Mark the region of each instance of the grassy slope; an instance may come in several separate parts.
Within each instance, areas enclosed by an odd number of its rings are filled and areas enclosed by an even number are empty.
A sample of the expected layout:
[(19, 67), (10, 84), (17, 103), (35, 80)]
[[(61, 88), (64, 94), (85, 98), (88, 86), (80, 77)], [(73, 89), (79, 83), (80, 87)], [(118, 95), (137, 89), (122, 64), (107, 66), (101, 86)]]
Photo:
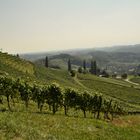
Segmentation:
[[(26, 61), (22, 59), (17, 58), (19, 57), (9, 55), (5, 53), (0, 53), (0, 65), (1, 63), (0, 68), (1, 71), (6, 71), (12, 69), (13, 72), (13, 70), (23, 73), (25, 73), (33, 75), (34, 73), (34, 68), (31, 62)], [(6, 66), (8, 69), (5, 69)]]
[(9, 55), (5, 53), (0, 53), (0, 75), (8, 75), (14, 78), (21, 78), (25, 80), (30, 82), (31, 83), (35, 82), (41, 84), (48, 84), (54, 82), (58, 82), (61, 86), (65, 86), (76, 87), (77, 84), (76, 83), (71, 77), (68, 73), (67, 71), (51, 69), (46, 69), (46, 68), (41, 66), (37, 66), (30, 62), (26, 61), (22, 59), (17, 58), (19, 57)]
[[(140, 117), (136, 116), (124, 117), (120, 119), (116, 119), (113, 123), (109, 123), (102, 121), (91, 119), (90, 118), (84, 119), (80, 117), (76, 118), (72, 117), (65, 117), (64, 115), (58, 114), (54, 116), (50, 114), (39, 114), (34, 111), (34, 113), (25, 112), (14, 112), (13, 113), (7, 112), (4, 113), (0, 112), (0, 138), (3, 139), (55, 139), (65, 140), (80, 139), (107, 139), (105, 140), (111, 139), (118, 140), (122, 139), (123, 140), (128, 139), (135, 140), (140, 139)], [(29, 62), (20, 59), (16, 57), (12, 57), (6, 54), (0, 54), (0, 74), (8, 74), (13, 77), (18, 78), (16, 77), (21, 77), (31, 82), (35, 81), (41, 84), (46, 84), (50, 83), (54, 81), (58, 82), (62, 86), (68, 86), (80, 89), (81, 90), (86, 89), (91, 91), (96, 90), (100, 91), (104, 94), (108, 96), (116, 98), (124, 102), (128, 102), (131, 105), (137, 109), (139, 109), (140, 97), (140, 93), (139, 89), (136, 89), (126, 82), (112, 79), (101, 78), (86, 74), (87, 75), (78, 74), (77, 78), (72, 78), (67, 71), (51, 69), (47, 69), (43, 67), (39, 67)]]
[(102, 78), (94, 76), (90, 74), (85, 74), (87, 75), (82, 74), (78, 74), (76, 78), (72, 78), (67, 71), (63, 70), (55, 69), (48, 69), (42, 66), (37, 66), (32, 63), (19, 58), (15, 56), (7, 55), (9, 54), (0, 53), (0, 74), (4, 74), (5, 73), (17, 78), (18, 77), (20, 77), (32, 83), (35, 82), (42, 84), (48, 84), (53, 82), (57, 82), (62, 86), (72, 87), (78, 89), (82, 90), (84, 89), (89, 90), (91, 91), (96, 90), (103, 93), (104, 94), (126, 102), (138, 105), (140, 105), (140, 93), (139, 86), (136, 86), (122, 80), (117, 80), (109, 78)]
[(119, 118), (116, 119), (112, 122), (107, 122), (99, 120), (89, 119), (91, 118), (85, 119), (81, 118), (67, 117), (61, 115), (41, 114), (35, 113), (37, 114), (29, 113), (17, 112), (9, 113), (11, 112), (6, 112), (4, 113), (0, 113), (0, 134), (1, 140), (35, 140), (33, 139), (40, 140), (139, 140), (140, 138), (140, 116), (131, 116)]
[(132, 77), (130, 80), (133, 82), (140, 84), (140, 77)]
[(79, 74), (78, 73), (78, 77), (79, 81), (89, 88), (92, 89), (99, 91), (106, 95), (119, 99), (123, 101), (136, 104), (140, 105), (140, 89), (132, 87), (130, 86), (132, 85), (124, 81), (120, 81), (119, 83), (119, 80), (100, 78), (95, 76), (89, 75), (83, 76), (85, 75)]
[(17, 57), (2, 53), (0, 53), (0, 70), (1, 74), (5, 73), (10, 75), (16, 78), (20, 77), (32, 83), (37, 82), (35, 83), (44, 84), (42, 85), (47, 84), (54, 82), (58, 82), (61, 86), (66, 87), (72, 87), (80, 90), (84, 90), (85, 89), (91, 91), (95, 90), (100, 92), (104, 94), (105, 95), (112, 97), (124, 102), (131, 104), (133, 104), (139, 108), (140, 104), (140, 93), (139, 86), (135, 86), (127, 82), (121, 80), (117, 80), (109, 78), (102, 78), (94, 76), (90, 74), (85, 74), (87, 75), (82, 74), (78, 74), (76, 78), (72, 78), (67, 71), (63, 70), (55, 69), (48, 69), (42, 66), (37, 66), (32, 63), (29, 62), (22, 59), (17, 58)]

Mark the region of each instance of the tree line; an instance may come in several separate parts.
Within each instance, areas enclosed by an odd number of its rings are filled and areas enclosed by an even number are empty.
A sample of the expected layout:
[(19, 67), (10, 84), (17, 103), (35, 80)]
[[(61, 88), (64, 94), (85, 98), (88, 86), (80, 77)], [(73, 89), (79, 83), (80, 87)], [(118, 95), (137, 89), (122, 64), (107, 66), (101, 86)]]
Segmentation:
[[(82, 63), (82, 66), (79, 66), (77, 70), (79, 74), (80, 73), (84, 73), (85, 74), (89, 72), (90, 73), (94, 75), (98, 75), (96, 76), (102, 75), (104, 77), (109, 77), (109, 75), (105, 69), (103, 70), (100, 69), (97, 65), (97, 64), (96, 60), (91, 60), (90, 67), (91, 68), (87, 68), (87, 63), (85, 59), (84, 59)], [(70, 57), (67, 62), (67, 66), (68, 70), (71, 74), (73, 76), (75, 76), (75, 70), (73, 70), (72, 65)], [(49, 60), (48, 56), (46, 56), (45, 61), (45, 67), (48, 68), (49, 66)]]
[(60, 87), (56, 82), (46, 86), (32, 85), (28, 83), (19, 79), (14, 80), (14, 79), (7, 77), (0, 77), (0, 101), (1, 105), (3, 103), (3, 99), (6, 98), (7, 102), (8, 109), (12, 112), (12, 108), (11, 106), (15, 101), (15, 99), (17, 99), (24, 102), (26, 109), (28, 109), (29, 103), (31, 101), (32, 101), (36, 104), (41, 113), (44, 105), (47, 104), (49, 108), (52, 112), (54, 114), (59, 110), (64, 110), (64, 114), (67, 115), (70, 109), (80, 110), (83, 112), (83, 116), (85, 117), (87, 116), (87, 112), (89, 112), (94, 115), (92, 116), (95, 118), (100, 119), (102, 113), (104, 117), (104, 119), (112, 119), (116, 115), (120, 115), (124, 113), (124, 110), (121, 105), (117, 102), (111, 99), (103, 97), (103, 95), (99, 93), (92, 93), (92, 94), (87, 91), (83, 91), (83, 92), (70, 88), (64, 88)]

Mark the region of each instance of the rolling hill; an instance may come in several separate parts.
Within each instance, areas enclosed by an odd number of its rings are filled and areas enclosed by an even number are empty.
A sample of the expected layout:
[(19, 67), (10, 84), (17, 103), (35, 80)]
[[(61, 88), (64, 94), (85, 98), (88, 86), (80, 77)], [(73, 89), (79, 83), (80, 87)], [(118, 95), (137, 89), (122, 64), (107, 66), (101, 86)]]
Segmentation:
[[(63, 116), (63, 110), (59, 110), (56, 115), (52, 115), (48, 110), (47, 106), (44, 106), (44, 112), (40, 113), (36, 108), (36, 105), (31, 101), (29, 105), (29, 110), (25, 109), (21, 101), (20, 105), (18, 99), (14, 105), (15, 110), (12, 112), (6, 111), (2, 112), (3, 107), (7, 109), (7, 105), (4, 101), (4, 104), (0, 104), (0, 135), (1, 139), (36, 139), (40, 140), (44, 139), (48, 139), (56, 140), (54, 139), (62, 140), (69, 139), (67, 140), (76, 139), (83, 139), (88, 140), (93, 139), (94, 140), (100, 139), (105, 140), (109, 139), (116, 140), (125, 139), (129, 139), (133, 140), (140, 139), (140, 131), (139, 133), (140, 126), (139, 115), (131, 116), (122, 116), (113, 120), (115, 121), (95, 120), (89, 113), (88, 116), (85, 120), (82, 116), (82, 112), (78, 113), (77, 110), (71, 110), (69, 116)], [(76, 77), (72, 77), (67, 70), (61, 69), (47, 68), (42, 65), (35, 64), (18, 57), (10, 55), (6, 53), (0, 53), (0, 76), (5, 75), (11, 77), (15, 79), (20, 78), (32, 84), (37, 84), (42, 86), (47, 85), (55, 81), (61, 85), (61, 87), (71, 87), (80, 91), (98, 92), (102, 93), (104, 97), (110, 98), (117, 101), (129, 111), (140, 111), (140, 85), (136, 85), (123, 80), (119, 80), (111, 78), (105, 78), (99, 77), (89, 74), (81, 74), (77, 73)], [(59, 56), (56, 56), (56, 58), (60, 57), (70, 57), (70, 55), (63, 55)]]
[[(59, 83), (62, 87), (70, 87), (81, 90), (98, 91), (102, 93), (103, 95), (108, 96), (117, 100), (118, 100), (130, 108), (140, 109), (140, 86), (134, 85), (125, 81), (109, 78), (96, 77), (96, 76), (89, 74), (78, 74), (77, 72), (77, 76), (73, 78), (74, 77), (71, 77), (67, 70), (50, 68), (46, 68), (43, 66), (37, 65), (28, 61), (26, 61), (20, 58), (5, 53), (1, 53), (0, 56), (0, 65), (1, 75), (4, 74), (11, 76), (15, 78), (21, 78), (31, 83), (31, 84), (36, 83), (43, 85), (49, 84), (53, 82), (55, 82)], [(68, 59), (66, 58), (71, 56), (69, 55), (59, 55), (55, 58), (61, 57), (59, 58), (64, 57), (64, 59)]]
[(136, 53), (140, 53), (140, 44), (135, 44), (137, 45), (123, 45), (110, 47), (98, 49), (100, 50), (108, 52), (123, 52)]
[(105, 69), (107, 68), (109, 73), (113, 73), (116, 72), (119, 74), (125, 73), (126, 72), (130, 74), (132, 73), (134, 74), (136, 70), (139, 65), (140, 59), (140, 46), (139, 44), (137, 45), (120, 46), (101, 48), (91, 49), (87, 49), (63, 51), (47, 53), (29, 54), (25, 54), (20, 56), (23, 58), (29, 60), (36, 63), (40, 65), (43, 64), (44, 64), (45, 57), (48, 56), (50, 60), (50, 66), (63, 69), (67, 69), (67, 62), (70, 57), (71, 60), (74, 68), (76, 68), (82, 65), (82, 61), (85, 59), (87, 62), (87, 67), (90, 67), (90, 61), (92, 60), (96, 60), (98, 65), (101, 69)]
[[(97, 63), (99, 68), (102, 69), (102, 70), (107, 68), (108, 72), (112, 74), (113, 73), (117, 72), (119, 74), (126, 73), (124, 72), (130, 73), (134, 73), (139, 65), (140, 59), (140, 55), (138, 54), (133, 53), (129, 53), (123, 52), (125, 53), (119, 52), (110, 52), (97, 51), (93, 52), (90, 52), (86, 54), (76, 54), (78, 55), (63, 54), (53, 55), (49, 57), (49, 63), (50, 67), (58, 68), (67, 70), (67, 65), (68, 59), (71, 59), (72, 64), (74, 69), (79, 67), (82, 66), (83, 60), (86, 60), (86, 64), (89, 69), (90, 67), (91, 60), (96, 60)], [(43, 58), (35, 61), (33, 62), (40, 65), (44, 65), (45, 57)]]

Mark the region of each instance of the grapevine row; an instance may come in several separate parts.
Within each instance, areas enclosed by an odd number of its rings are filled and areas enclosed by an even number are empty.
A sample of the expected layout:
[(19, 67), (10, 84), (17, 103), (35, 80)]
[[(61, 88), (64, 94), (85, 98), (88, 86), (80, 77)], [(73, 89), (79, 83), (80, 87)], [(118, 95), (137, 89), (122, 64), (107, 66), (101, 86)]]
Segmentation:
[(13, 102), (15, 98), (22, 100), (25, 104), (26, 108), (28, 108), (29, 102), (30, 101), (32, 101), (36, 103), (39, 110), (42, 112), (43, 107), (46, 103), (48, 105), (53, 114), (55, 114), (59, 109), (63, 108), (65, 116), (66, 115), (68, 115), (69, 109), (73, 109), (80, 110), (83, 112), (84, 117), (86, 117), (86, 113), (88, 112), (92, 113), (95, 118), (99, 119), (101, 117), (100, 113), (104, 114), (104, 119), (110, 119), (109, 117), (110, 115), (112, 120), (115, 115), (120, 115), (124, 113), (124, 110), (117, 102), (107, 98), (103, 97), (102, 94), (96, 93), (92, 94), (87, 91), (80, 92), (71, 88), (67, 88), (63, 89), (56, 83), (52, 83), (51, 85), (45, 86), (31, 85), (24, 81), (24, 82), (18, 79), (16, 80), (11, 79), (13, 78), (4, 77), (0, 77), (0, 100), (1, 104), (3, 101), (3, 97), (6, 97), (8, 108), (11, 112), (12, 111), (10, 103), (12, 100)]

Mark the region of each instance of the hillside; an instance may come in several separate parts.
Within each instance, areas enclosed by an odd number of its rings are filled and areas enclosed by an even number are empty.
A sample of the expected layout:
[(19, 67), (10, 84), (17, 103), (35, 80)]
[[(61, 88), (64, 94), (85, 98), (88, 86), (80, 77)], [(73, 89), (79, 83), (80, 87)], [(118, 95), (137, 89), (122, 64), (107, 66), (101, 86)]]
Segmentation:
[(49, 69), (44, 68), (46, 67), (36, 65), (31, 62), (27, 61), (16, 56), (13, 56), (6, 53), (0, 53), (0, 75), (7, 75), (11, 77), (24, 79), (25, 80), (31, 82), (31, 83), (36, 82), (42, 85), (47, 84), (54, 82), (54, 81), (60, 83), (58, 84), (68, 86), (75, 87), (76, 85), (76, 84), (67, 71), (63, 70)]
[[(112, 73), (116, 72), (119, 74), (121, 74), (125, 72), (130, 73), (134, 73), (139, 65), (140, 60), (140, 56), (138, 52), (138, 54), (133, 53), (119, 52), (110, 52), (97, 51), (93, 52), (90, 52), (86, 54), (75, 54), (77, 55), (63, 54), (53, 55), (49, 57), (49, 63), (50, 67), (52, 67), (62, 69), (67, 69), (67, 63), (68, 59), (71, 59), (71, 62), (73, 66), (73, 69), (77, 68), (82, 65), (84, 59), (86, 60), (86, 64), (89, 69), (90, 67), (91, 60), (96, 60), (99, 68), (102, 69), (106, 69), (107, 67), (108, 72), (112, 74)], [(45, 57), (41, 59), (39, 59), (33, 62), (39, 65), (44, 65)]]
[[(133, 140), (140, 139), (140, 134), (139, 130), (140, 128), (139, 115), (131, 116), (116, 116), (113, 121), (102, 119), (104, 114), (101, 114), (101, 119), (99, 120), (95, 119), (91, 113), (87, 111), (87, 118), (83, 118), (83, 112), (76, 109), (69, 109), (69, 116), (64, 116), (64, 109), (60, 108), (58, 109), (56, 114), (52, 116), (52, 112), (46, 104), (44, 106), (42, 112), (39, 112), (36, 102), (30, 101), (29, 104), (28, 109), (24, 107), (24, 102), (17, 99), (11, 100), (11, 103), (13, 111), (12, 112), (8, 111), (7, 103), (5, 97), (3, 103), (4, 104), (0, 104), (0, 135), (2, 139), (14, 139), (34, 139), (43, 140), (49, 139), (56, 140), (54, 139), (62, 140), (69, 139), (67, 140), (76, 139), (80, 140), (82, 139), (86, 140), (95, 139), (95, 140), (100, 139), (105, 140), (110, 139), (114, 140), (129, 139)], [(133, 112), (140, 112), (140, 85), (136, 85), (123, 80), (119, 80), (111, 78), (105, 78), (99, 77), (89, 74), (78, 74), (73, 78), (66, 70), (49, 68), (26, 61), (16, 56), (13, 56), (5, 53), (1, 53), (0, 56), (0, 75), (5, 75), (11, 77), (15, 79), (20, 78), (28, 83), (32, 85), (35, 84), (42, 86), (45, 86), (54, 82), (58, 82), (62, 88), (71, 87), (79, 91), (80, 93), (86, 90), (91, 93), (95, 93), (97, 92), (102, 93), (105, 98), (112, 99), (117, 102), (128, 111), (132, 113)]]
[(34, 73), (34, 68), (32, 63), (28, 61), (21, 59), (18, 58), (18, 56), (12, 56), (6, 53), (1, 53), (0, 51), (0, 67), (1, 73), (8, 71), (6, 72), (11, 73), (15, 72), (14, 71), (19, 73), (21, 73), (19, 72), (28, 74), (33, 75)]
[(59, 114), (55, 115), (55, 116), (50, 114), (28, 113), (17, 112), (9, 113), (8, 112), (2, 113), (0, 111), (0, 135), (2, 140), (8, 139), (9, 140), (13, 140), (17, 139), (24, 140), (74, 140), (100, 140), (98, 139), (105, 140), (139, 140), (140, 138), (140, 116), (129, 116), (125, 117), (117, 118), (112, 122), (107, 122), (100, 120), (96, 120), (89, 118), (86, 119), (74, 117), (66, 117)]
[(110, 47), (98, 49), (100, 50), (108, 52), (123, 52), (136, 53), (140, 53), (140, 44), (135, 44), (137, 45), (123, 45)]
[(108, 69), (108, 72), (112, 73), (116, 72), (120, 74), (124, 73), (125, 72), (129, 73), (133, 73), (135, 72), (140, 61), (140, 46), (139, 44), (137, 45), (119, 46), (102, 48), (86, 49), (72, 50), (56, 52), (32, 54), (27, 54), (21, 55), (21, 57), (34, 62), (38, 64), (44, 64), (45, 57), (48, 56), (50, 60), (50, 66), (58, 68), (65, 69), (67, 68), (67, 62), (70, 57), (74, 68), (76, 68), (80, 66), (82, 66), (82, 62), (84, 58), (87, 62), (87, 67), (90, 67), (90, 63), (91, 59), (96, 60), (98, 65), (101, 69)]
[[(3, 104), (0, 104), (0, 139), (26, 139), (56, 139), (60, 140), (67, 139), (82, 139), (86, 140), (95, 139), (113, 139), (111, 140), (129, 139), (131, 136), (131, 139), (139, 139), (139, 131), (140, 126), (139, 121), (139, 116), (125, 116), (114, 118), (114, 121), (95, 120), (91, 114), (87, 112), (87, 117), (85, 120), (82, 113), (74, 109), (69, 110), (69, 116), (64, 116), (63, 109), (59, 110), (56, 115), (52, 115), (52, 113), (49, 109), (47, 105), (44, 106), (42, 114), (36, 109), (36, 105), (31, 100), (27, 111), (23, 103), (15, 100), (13, 108), (13, 112), (9, 112), (7, 106), (6, 100), (4, 100)], [(86, 90), (92, 93), (97, 92), (102, 93), (104, 97), (113, 99), (115, 101), (119, 102), (121, 106), (125, 107), (126, 110), (130, 112), (140, 112), (140, 86), (122, 80), (118, 80), (110, 78), (105, 78), (99, 77), (89, 74), (79, 74), (75, 77), (71, 77), (69, 73), (65, 70), (61, 69), (45, 68), (44, 66), (38, 65), (22, 59), (16, 56), (14, 56), (4, 53), (0, 53), (0, 75), (4, 75), (9, 76), (15, 79), (20, 78), (29, 82), (31, 85), (36, 84), (43, 86), (45, 86), (53, 82), (57, 82), (63, 87), (71, 87), (80, 91), (81, 92)], [(4, 109), (8, 110), (5, 112), (1, 111)], [(63, 55), (65, 60), (66, 55)], [(132, 136), (135, 132), (135, 134), (132, 138)]]
[(87, 54), (91, 52), (93, 53), (94, 52), (99, 52), (97, 51), (106, 52), (115, 52), (130, 53), (140, 53), (140, 44), (135, 44), (137, 45), (123, 45), (115, 46), (105, 47), (95, 48), (79, 49), (68, 50), (60, 51), (54, 52), (56, 51), (46, 52), (48, 51), (44, 52), (36, 53), (21, 54), (21, 57), (31, 61), (33, 61), (44, 58), (46, 55), (49, 56), (61, 54), (64, 54), (77, 55), (77, 54), (82, 55)]
[(78, 74), (76, 78), (71, 77), (69, 73), (65, 70), (49, 68), (45, 68), (44, 66), (36, 65), (32, 63), (16, 57), (17, 56), (13, 56), (6, 54), (1, 53), (0, 58), (0, 60), (4, 60), (0, 62), (1, 69), (1, 74), (4, 74), (9, 75), (15, 78), (21, 78), (31, 83), (31, 84), (36, 83), (43, 85), (49, 84), (53, 82), (57, 82), (58, 83), (63, 87), (70, 87), (75, 88), (80, 90), (84, 90), (85, 89), (89, 91), (98, 91), (105, 95), (113, 98), (120, 101), (121, 102), (130, 108), (134, 108), (139, 109), (140, 105), (140, 87), (121, 80), (117, 80), (110, 78), (103, 78), (94, 76), (90, 74)]

